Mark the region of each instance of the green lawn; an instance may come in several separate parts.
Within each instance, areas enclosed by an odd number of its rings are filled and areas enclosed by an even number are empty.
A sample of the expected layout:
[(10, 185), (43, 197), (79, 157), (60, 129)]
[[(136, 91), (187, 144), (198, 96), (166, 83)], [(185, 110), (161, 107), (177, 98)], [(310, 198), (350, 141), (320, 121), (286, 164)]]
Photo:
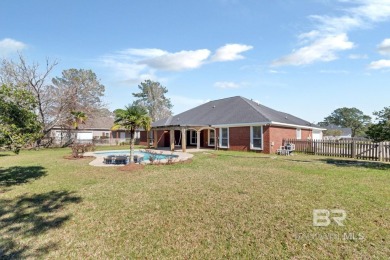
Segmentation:
[[(320, 259), (335, 258), (353, 259), (360, 258), (390, 258), (390, 164), (360, 163), (334, 160), (324, 157), (298, 155), (289, 157), (268, 156), (251, 153), (215, 152), (197, 153), (191, 163), (161, 166), (147, 166), (142, 170), (134, 172), (122, 172), (113, 168), (88, 166), (90, 159), (78, 160), (67, 160), (62, 157), (70, 153), (70, 149), (50, 149), (39, 151), (22, 151), (20, 155), (0, 152), (0, 258), (140, 258), (215, 259), (238, 258), (245, 259), (268, 258)], [(313, 227), (312, 222), (313, 209), (343, 209), (348, 213), (343, 228), (333, 222), (327, 227)]]

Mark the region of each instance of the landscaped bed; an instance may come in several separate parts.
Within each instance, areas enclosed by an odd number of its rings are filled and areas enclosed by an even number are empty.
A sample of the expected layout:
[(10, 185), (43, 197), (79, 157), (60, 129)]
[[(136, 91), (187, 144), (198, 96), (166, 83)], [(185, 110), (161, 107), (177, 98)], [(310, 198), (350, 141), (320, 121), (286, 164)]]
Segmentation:
[[(388, 258), (390, 254), (390, 165), (381, 163), (356, 163), (313, 156), (296, 155), (290, 157), (228, 152), (201, 152), (196, 154), (190, 163), (159, 166), (151, 165), (127, 171), (120, 171), (115, 167), (93, 167), (88, 164), (91, 160), (68, 160), (63, 157), (70, 153), (68, 149), (50, 149), (39, 151), (22, 151), (19, 156), (8, 153), (0, 153), (0, 257), (84, 258), (177, 258), (181, 259), (250, 258)], [(343, 226), (339, 226), (333, 221), (328, 227), (313, 227), (313, 209), (341, 209), (348, 213)]]

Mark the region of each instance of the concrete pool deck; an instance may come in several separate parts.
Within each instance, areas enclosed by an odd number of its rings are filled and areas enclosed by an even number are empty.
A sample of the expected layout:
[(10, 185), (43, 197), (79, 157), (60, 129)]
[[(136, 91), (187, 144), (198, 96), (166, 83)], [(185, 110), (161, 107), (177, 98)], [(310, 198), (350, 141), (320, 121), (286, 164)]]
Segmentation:
[[(123, 151), (121, 150), (110, 150), (106, 151), (102, 151), (88, 152), (84, 153), (84, 156), (92, 156), (96, 158), (88, 164), (94, 166), (109, 167), (113, 167), (113, 166), (117, 167), (122, 165), (124, 164), (104, 164), (103, 161), (107, 154), (98, 154), (102, 152), (108, 153), (113, 152), (118, 153), (118, 151)], [(157, 152), (157, 154), (171, 155), (175, 155), (179, 157), (173, 159), (173, 162), (185, 161), (193, 157), (193, 154), (185, 152), (176, 151), (172, 153), (171, 151), (157, 150), (152, 150), (153, 152)], [(149, 160), (145, 161), (144, 161), (140, 164), (150, 164)], [(129, 154), (129, 150), (123, 150), (124, 155), (125, 154)], [(160, 160), (161, 163), (165, 163), (168, 161), (165, 159)], [(139, 151), (139, 149), (136, 149), (135, 152)]]

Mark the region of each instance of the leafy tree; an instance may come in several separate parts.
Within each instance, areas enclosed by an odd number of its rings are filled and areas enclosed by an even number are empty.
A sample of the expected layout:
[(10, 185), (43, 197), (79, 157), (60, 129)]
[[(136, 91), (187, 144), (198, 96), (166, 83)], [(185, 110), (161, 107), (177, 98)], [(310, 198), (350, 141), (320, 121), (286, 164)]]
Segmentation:
[(57, 61), (50, 62), (48, 58), (43, 68), (37, 63), (28, 64), (23, 56), (19, 55), (19, 58), (17, 62), (11, 60), (3, 59), (0, 65), (0, 84), (4, 84), (8, 86), (12, 85), (16, 88), (30, 92), (36, 100), (36, 112), (38, 116), (37, 119), (42, 125), (42, 137), (52, 129), (59, 121), (58, 113), (53, 113), (53, 105), (57, 103), (57, 101), (52, 88), (47, 79), (54, 68), (58, 64)]
[(371, 121), (371, 117), (363, 114), (363, 112), (356, 108), (352, 108), (342, 107), (344, 108), (339, 108), (333, 111), (331, 115), (325, 118), (323, 123), (328, 125), (333, 124), (337, 126), (342, 127), (351, 128), (352, 132), (352, 138), (359, 134), (362, 134), (367, 126)]
[(368, 129), (366, 132), (367, 136), (377, 142), (386, 141), (390, 141), (390, 107), (385, 107), (384, 109), (378, 112), (373, 113), (378, 121), (379, 122), (368, 127)]
[(150, 80), (146, 80), (141, 83), (138, 87), (140, 91), (139, 93), (133, 93), (133, 97), (139, 98), (135, 102), (135, 104), (145, 107), (147, 109), (152, 120), (154, 122), (172, 115), (171, 109), (173, 107), (169, 98), (165, 97), (165, 95), (168, 91), (167, 88), (162, 86), (159, 82), (155, 82)]
[(34, 111), (37, 107), (37, 102), (33, 95), (28, 91), (2, 85), (0, 88), (0, 146), (4, 146), (18, 154), (22, 147), (35, 141), (41, 137), (41, 123), (37, 120), (37, 116)]
[(127, 131), (129, 131), (131, 139), (130, 142), (130, 163), (134, 163), (134, 154), (135, 132), (137, 128), (143, 128), (148, 131), (150, 128), (151, 123), (151, 119), (148, 115), (147, 111), (144, 107), (137, 105), (133, 104), (133, 105), (125, 107), (125, 109), (118, 109), (114, 111), (115, 117), (114, 125), (112, 129), (116, 130), (122, 127)]

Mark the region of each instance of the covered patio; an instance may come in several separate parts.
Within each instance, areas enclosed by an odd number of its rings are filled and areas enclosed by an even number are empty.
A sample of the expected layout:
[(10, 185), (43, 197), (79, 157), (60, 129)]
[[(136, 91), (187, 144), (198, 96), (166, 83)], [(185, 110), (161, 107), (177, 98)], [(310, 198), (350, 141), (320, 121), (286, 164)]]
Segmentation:
[(166, 148), (172, 151), (178, 150), (179, 149), (185, 152), (189, 149), (198, 149), (196, 150), (205, 149), (217, 149), (217, 132), (216, 128), (209, 126), (164, 126), (160, 127), (152, 127), (152, 128), (147, 135), (147, 143), (151, 146), (157, 149)]

